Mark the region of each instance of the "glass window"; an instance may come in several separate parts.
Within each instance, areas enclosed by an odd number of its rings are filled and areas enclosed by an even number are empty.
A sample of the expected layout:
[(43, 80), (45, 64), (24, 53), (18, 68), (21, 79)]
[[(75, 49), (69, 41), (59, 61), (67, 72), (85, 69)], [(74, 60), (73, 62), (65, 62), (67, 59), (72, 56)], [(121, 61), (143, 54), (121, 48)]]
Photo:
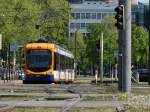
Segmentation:
[(72, 59), (70, 59), (70, 69), (74, 69), (74, 60)]
[(80, 23), (74, 23), (76, 24), (75, 27), (77, 29), (81, 28), (80, 27)]
[(49, 70), (52, 62), (52, 58), (51, 53), (49, 50), (41, 51), (37, 50), (39, 51), (36, 51), (32, 50), (27, 56), (27, 65), (30, 70), (36, 72), (41, 72)]
[(61, 55), (60, 56), (60, 69), (63, 70), (65, 69), (65, 56)]
[(92, 19), (96, 19), (96, 13), (92, 13)]
[(91, 14), (90, 13), (86, 13), (86, 19), (90, 19), (91, 17), (90, 18)]
[(85, 23), (81, 23), (81, 27), (82, 29), (86, 27)]
[(75, 18), (75, 13), (71, 13), (71, 16), (74, 20)]
[(80, 19), (80, 13), (76, 13), (75, 18), (76, 19)]
[(86, 18), (86, 14), (85, 13), (81, 13), (81, 19), (85, 19)]
[(107, 17), (107, 13), (102, 13), (102, 17), (103, 19), (106, 15)]
[(97, 19), (102, 19), (101, 14), (102, 13), (97, 13)]
[(70, 28), (75, 28), (75, 23), (71, 23), (70, 26)]
[(54, 69), (56, 70), (60, 70), (60, 54), (56, 53), (53, 55), (55, 56), (54, 59)]
[(82, 0), (69, 0), (70, 3), (75, 4), (80, 4), (84, 1)]

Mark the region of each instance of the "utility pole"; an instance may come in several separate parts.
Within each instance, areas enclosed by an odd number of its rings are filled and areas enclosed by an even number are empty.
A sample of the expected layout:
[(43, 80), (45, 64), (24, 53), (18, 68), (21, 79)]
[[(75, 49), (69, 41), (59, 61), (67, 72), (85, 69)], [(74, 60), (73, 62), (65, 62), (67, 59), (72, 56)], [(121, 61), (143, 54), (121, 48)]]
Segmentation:
[(119, 80), (118, 87), (120, 91), (125, 92), (130, 92), (131, 90), (131, 0), (119, 0), (119, 6), (114, 10), (118, 13), (117, 14), (115, 17), (117, 21), (117, 23), (115, 25), (119, 31), (119, 74), (118, 76)]
[(74, 42), (75, 46), (75, 50), (74, 48), (75, 52), (75, 66), (76, 64), (75, 69), (75, 75), (77, 78), (77, 58), (76, 60), (77, 56), (76, 58), (77, 49), (76, 42), (77, 44), (76, 40), (77, 42), (77, 31), (79, 30), (76, 30), (75, 33), (75, 44)]
[(103, 32), (101, 32), (100, 45), (100, 74), (101, 84), (103, 81)]
[(123, 78), (122, 82), (123, 80), (123, 86), (122, 84), (123, 88), (122, 88), (123, 90), (121, 91), (126, 92), (130, 92), (131, 90), (131, 0), (125, 0), (124, 8), (125, 10), (125, 14), (124, 12), (125, 16), (124, 18), (125, 20), (125, 36), (124, 40), (123, 55), (123, 66), (124, 64), (123, 69)]
[[(8, 80), (10, 80), (10, 78), (11, 76), (10, 76), (10, 69), (12, 69), (10, 68), (10, 43), (8, 44), (8, 74), (6, 75), (7, 81), (8, 82)], [(8, 79), (9, 78), (9, 79)]]
[[(124, 40), (123, 42), (124, 36), (124, 30), (119, 30), (119, 40), (118, 38), (119, 47), (118, 60), (118, 88), (121, 92), (122, 90), (123, 75), (122, 77), (123, 74), (123, 68), (122, 70), (123, 66), (123, 44)], [(123, 5), (124, 3), (124, 1), (123, 0), (119, 0), (119, 5)]]

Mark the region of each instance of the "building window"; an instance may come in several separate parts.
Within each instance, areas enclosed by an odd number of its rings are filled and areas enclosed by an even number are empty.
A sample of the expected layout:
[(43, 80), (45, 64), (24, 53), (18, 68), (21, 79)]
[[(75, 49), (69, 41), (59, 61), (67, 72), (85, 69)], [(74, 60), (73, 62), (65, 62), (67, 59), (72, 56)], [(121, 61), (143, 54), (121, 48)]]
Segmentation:
[(75, 18), (76, 19), (80, 19), (80, 13), (76, 13)]
[(92, 13), (92, 19), (96, 19), (96, 13)]
[(103, 19), (106, 15), (107, 17), (107, 13), (102, 13), (102, 17)]
[(101, 13), (97, 13), (97, 19), (102, 19)]
[(75, 28), (75, 23), (71, 23), (70, 26), (70, 28), (73, 28), (71, 29)]
[(90, 19), (91, 17), (90, 18), (91, 14), (90, 13), (86, 13), (86, 19)]
[(80, 29), (80, 23), (74, 23), (76, 24), (75, 27), (76, 29)]
[(86, 14), (85, 13), (81, 13), (81, 19), (85, 19), (86, 18)]
[(136, 15), (132, 14), (132, 22), (135, 23), (136, 21)]
[(86, 27), (85, 23), (81, 23), (81, 29), (84, 29)]
[(75, 16), (75, 13), (71, 13), (71, 16), (74, 20)]
[(71, 23), (70, 26), (71, 29), (79, 29), (80, 27), (80, 23)]
[(83, 0), (69, 0), (70, 3), (75, 4), (79, 4), (83, 3)]

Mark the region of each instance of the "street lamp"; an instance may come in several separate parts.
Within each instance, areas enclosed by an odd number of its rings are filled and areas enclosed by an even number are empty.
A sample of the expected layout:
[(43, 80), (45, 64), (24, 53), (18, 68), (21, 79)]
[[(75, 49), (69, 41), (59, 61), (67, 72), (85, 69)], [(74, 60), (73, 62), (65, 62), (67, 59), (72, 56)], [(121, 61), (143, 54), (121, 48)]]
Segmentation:
[(76, 65), (75, 68), (75, 75), (77, 75), (77, 56), (76, 58), (77, 52), (77, 44), (76, 46), (77, 42), (77, 33), (79, 29), (78, 27), (75, 32), (75, 44), (74, 42), (75, 46), (74, 50), (75, 56), (75, 60), (76, 64), (74, 65)]

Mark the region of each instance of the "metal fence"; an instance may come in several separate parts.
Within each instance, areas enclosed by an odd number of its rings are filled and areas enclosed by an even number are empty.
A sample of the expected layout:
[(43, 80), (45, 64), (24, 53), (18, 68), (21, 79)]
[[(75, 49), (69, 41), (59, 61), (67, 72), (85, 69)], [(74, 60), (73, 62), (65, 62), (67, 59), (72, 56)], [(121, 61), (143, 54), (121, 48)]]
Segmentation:
[(18, 80), (19, 79), (19, 75), (16, 71), (16, 70), (11, 69), (13, 68), (8, 68), (0, 67), (0, 79), (3, 80), (5, 81), (3, 82), (8, 81), (6, 82), (13, 80)]

